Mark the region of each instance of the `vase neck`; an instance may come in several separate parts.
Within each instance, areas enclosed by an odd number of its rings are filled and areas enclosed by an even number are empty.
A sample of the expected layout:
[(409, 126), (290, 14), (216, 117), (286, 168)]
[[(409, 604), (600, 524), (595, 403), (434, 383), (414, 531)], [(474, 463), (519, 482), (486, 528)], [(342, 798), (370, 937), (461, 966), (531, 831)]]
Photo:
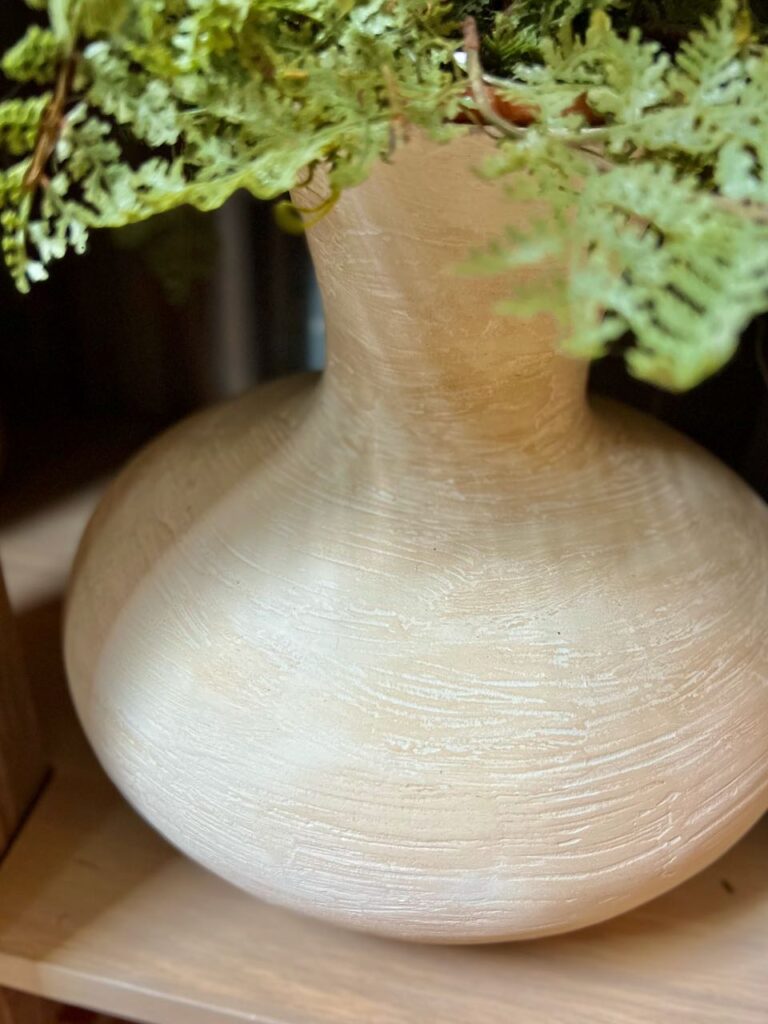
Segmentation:
[[(545, 313), (529, 319), (494, 314), (494, 307), (510, 291), (510, 280), (503, 277), (459, 277), (454, 270), (470, 251), (484, 246), (523, 212), (497, 188), (480, 180), (473, 170), (485, 155), (485, 137), (470, 134), (443, 147), (416, 139), (398, 151), (393, 164), (380, 164), (364, 184), (345, 193), (334, 209), (310, 230), (309, 238), (326, 311), (328, 361), (324, 391), (348, 416), (362, 411), (370, 420), (381, 419), (396, 444), (407, 434), (411, 445), (450, 445), (452, 451), (488, 454), (492, 450), (538, 452), (550, 458), (559, 446), (571, 447), (586, 424), (586, 366), (556, 353), (561, 330), (556, 320)], [(514, 285), (525, 288), (524, 278)]]

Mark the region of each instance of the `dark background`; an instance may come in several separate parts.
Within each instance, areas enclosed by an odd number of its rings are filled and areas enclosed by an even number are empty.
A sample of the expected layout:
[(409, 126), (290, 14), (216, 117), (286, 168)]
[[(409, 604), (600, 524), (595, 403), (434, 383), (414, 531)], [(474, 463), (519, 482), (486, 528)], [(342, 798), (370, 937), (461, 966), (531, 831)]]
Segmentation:
[[(0, 526), (114, 468), (153, 434), (198, 406), (244, 390), (256, 381), (322, 363), (322, 332), (318, 301), (304, 241), (278, 232), (269, 206), (239, 195), (221, 212), (210, 217), (183, 210), (127, 232), (100, 235), (86, 257), (73, 257), (54, 267), (51, 281), (34, 287), (31, 296), (18, 296), (6, 274), (0, 271)], [(737, 357), (719, 376), (685, 396), (669, 396), (627, 378), (619, 359), (606, 359), (592, 368), (592, 388), (654, 413), (702, 443), (737, 470), (768, 499), (768, 384), (760, 356), (766, 318), (749, 329)], [(5, 49), (21, 32), (29, 12), (20, 1), (6, 2), (0, 15), (0, 48)]]

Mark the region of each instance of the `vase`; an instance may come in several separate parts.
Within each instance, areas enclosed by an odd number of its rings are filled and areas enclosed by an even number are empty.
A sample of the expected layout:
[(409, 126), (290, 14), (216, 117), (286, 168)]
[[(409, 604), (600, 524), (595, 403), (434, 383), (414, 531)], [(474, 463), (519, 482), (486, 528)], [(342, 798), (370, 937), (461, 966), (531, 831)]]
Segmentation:
[(480, 942), (541, 936), (592, 924), (648, 900), (709, 864), (749, 828), (768, 806), (768, 517), (765, 506), (734, 474), (690, 441), (630, 409), (586, 400), (586, 366), (557, 353), (562, 327), (546, 313), (530, 319), (496, 316), (493, 305), (510, 289), (504, 278), (459, 279), (452, 268), (500, 229), (534, 214), (474, 173), (491, 142), (473, 131), (442, 146), (414, 137), (308, 232), (327, 314), (328, 370), (275, 383), (188, 419), (143, 451), (117, 479), (94, 516), (77, 559), (66, 615), (66, 657), (76, 708), (102, 763), (128, 799), (170, 841), (207, 868), (267, 901), (381, 935), (441, 943)]

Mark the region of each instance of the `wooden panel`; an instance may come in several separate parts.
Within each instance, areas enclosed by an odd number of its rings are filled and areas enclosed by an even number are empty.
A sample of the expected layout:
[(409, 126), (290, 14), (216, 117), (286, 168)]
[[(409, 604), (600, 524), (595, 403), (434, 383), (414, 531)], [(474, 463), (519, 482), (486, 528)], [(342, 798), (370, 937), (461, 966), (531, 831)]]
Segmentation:
[(0, 989), (0, 1024), (125, 1024), (115, 1018), (107, 1017), (96, 1012), (75, 1007), (67, 1006), (9, 989)]
[(0, 566), (0, 856), (5, 849), (29, 804), (42, 782), (45, 766), (40, 735), (22, 664), (15, 624), (10, 607)]
[(56, 1004), (39, 998), (8, 989), (1, 989), (0, 994), (0, 1024), (56, 1024)]

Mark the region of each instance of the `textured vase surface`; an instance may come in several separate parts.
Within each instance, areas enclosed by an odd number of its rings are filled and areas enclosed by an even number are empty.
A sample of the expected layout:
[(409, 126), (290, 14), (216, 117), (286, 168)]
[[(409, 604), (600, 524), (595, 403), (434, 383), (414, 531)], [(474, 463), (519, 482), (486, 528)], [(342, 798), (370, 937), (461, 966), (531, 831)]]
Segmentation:
[(559, 327), (547, 316), (521, 321), (491, 312), (510, 282), (456, 277), (451, 268), (526, 210), (474, 175), (486, 142), (474, 134), (442, 147), (412, 140), (309, 232), (328, 322), (328, 369), (322, 377), (293, 377), (197, 415), (151, 444), (118, 478), (95, 515), (78, 556), (67, 612), (66, 655), (74, 699), (88, 735), (109, 774), (142, 814), (190, 857), (261, 898), (349, 926), (420, 941), (473, 942), (540, 936), (595, 923), (649, 899), (698, 871), (729, 847), (768, 807), (768, 512), (759, 499), (720, 462), (667, 428), (619, 406), (586, 402), (586, 368), (555, 353)]

